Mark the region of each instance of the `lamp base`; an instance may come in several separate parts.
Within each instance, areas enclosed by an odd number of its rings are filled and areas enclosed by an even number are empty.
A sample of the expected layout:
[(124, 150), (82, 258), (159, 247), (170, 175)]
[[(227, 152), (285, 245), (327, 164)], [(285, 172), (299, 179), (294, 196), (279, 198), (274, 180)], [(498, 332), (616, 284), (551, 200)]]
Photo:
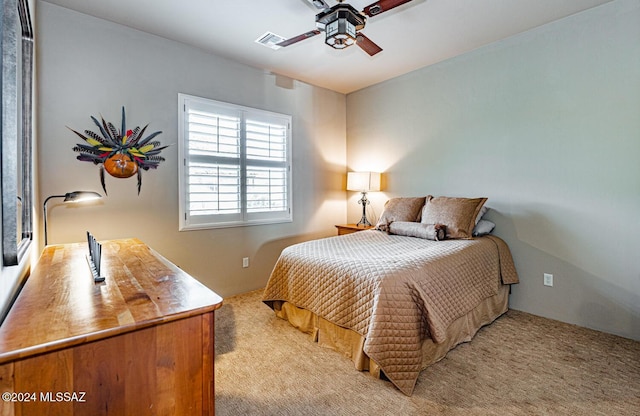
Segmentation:
[(357, 202), (362, 205), (362, 216), (360, 220), (356, 225), (356, 226), (360, 226), (362, 225), (364, 227), (368, 226), (372, 226), (372, 225), (368, 220), (366, 216), (366, 205), (370, 203), (366, 195), (366, 192), (362, 192), (362, 198)]
[(359, 227), (360, 226), (364, 227), (369, 226), (373, 226), (364, 215), (360, 220), (360, 221), (355, 225)]

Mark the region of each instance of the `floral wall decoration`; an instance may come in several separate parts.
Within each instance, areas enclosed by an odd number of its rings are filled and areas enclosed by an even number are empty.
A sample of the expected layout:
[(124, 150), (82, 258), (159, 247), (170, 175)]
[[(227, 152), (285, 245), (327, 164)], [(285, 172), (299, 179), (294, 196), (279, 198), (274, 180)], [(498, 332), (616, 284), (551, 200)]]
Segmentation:
[(91, 118), (99, 130), (100, 134), (85, 129), (84, 134), (70, 128), (76, 135), (83, 139), (86, 144), (78, 144), (72, 149), (80, 154), (76, 158), (81, 161), (92, 162), (99, 166), (100, 179), (103, 190), (107, 194), (104, 175), (105, 171), (112, 176), (118, 178), (127, 178), (137, 174), (137, 186), (139, 195), (141, 189), (142, 181), (142, 170), (156, 169), (164, 159), (159, 153), (168, 146), (162, 146), (159, 141), (151, 141), (163, 132), (157, 131), (144, 137), (148, 124), (142, 128), (126, 129), (125, 107), (122, 107), (121, 129), (119, 130), (111, 123), (105, 121), (101, 116), (99, 122), (93, 115)]

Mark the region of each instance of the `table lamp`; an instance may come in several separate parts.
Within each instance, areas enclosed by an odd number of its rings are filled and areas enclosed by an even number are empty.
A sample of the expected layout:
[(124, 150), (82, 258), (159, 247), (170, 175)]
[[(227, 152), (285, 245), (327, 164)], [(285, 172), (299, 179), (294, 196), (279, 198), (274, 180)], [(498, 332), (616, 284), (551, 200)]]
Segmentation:
[(369, 202), (367, 198), (367, 192), (374, 191), (380, 191), (381, 174), (377, 172), (348, 172), (347, 179), (347, 191), (356, 191), (361, 192), (362, 196), (358, 203), (362, 205), (362, 217), (356, 226), (373, 226), (368, 220), (366, 216), (366, 207)]

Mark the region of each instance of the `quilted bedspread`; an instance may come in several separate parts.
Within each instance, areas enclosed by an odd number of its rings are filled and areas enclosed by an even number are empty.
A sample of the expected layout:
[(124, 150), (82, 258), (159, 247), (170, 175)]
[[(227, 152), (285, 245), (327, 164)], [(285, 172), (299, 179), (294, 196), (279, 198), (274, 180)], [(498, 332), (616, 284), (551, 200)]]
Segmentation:
[(443, 342), (448, 325), (474, 308), (483, 300), (496, 294), (500, 285), (518, 283), (518, 278), (508, 246), (500, 238), (489, 236), (467, 240), (435, 241), (387, 234), (380, 231), (369, 230), (336, 237), (331, 237), (298, 244), (285, 248), (275, 266), (264, 292), (263, 301), (272, 307), (271, 301), (284, 300), (310, 311), (339, 326), (351, 329), (365, 337), (364, 352), (378, 364), (385, 374), (404, 394), (411, 395), (421, 369), (421, 340), (430, 337), (436, 342)]

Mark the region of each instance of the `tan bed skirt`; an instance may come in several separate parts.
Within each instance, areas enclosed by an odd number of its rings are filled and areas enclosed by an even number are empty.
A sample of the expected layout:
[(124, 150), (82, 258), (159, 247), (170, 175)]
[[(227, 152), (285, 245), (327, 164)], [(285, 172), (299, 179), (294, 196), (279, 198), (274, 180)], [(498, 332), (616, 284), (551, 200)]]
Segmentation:
[[(369, 358), (363, 350), (365, 338), (356, 332), (352, 330), (338, 326), (318, 316), (312, 312), (284, 301), (273, 301), (273, 307), (277, 317), (290, 321), (291, 325), (303, 332), (311, 334), (313, 339), (321, 345), (340, 352), (352, 360), (357, 370), (362, 371), (369, 371), (374, 377), (381, 378), (381, 369), (374, 361)], [(438, 344), (429, 339), (425, 339), (422, 344), (423, 357), (422, 362), (422, 369), (444, 358), (448, 351), (460, 343), (470, 341), (481, 327), (490, 323), (508, 310), (509, 285), (502, 285), (495, 296), (486, 299), (470, 312), (454, 321), (447, 330), (446, 339), (443, 343)]]

